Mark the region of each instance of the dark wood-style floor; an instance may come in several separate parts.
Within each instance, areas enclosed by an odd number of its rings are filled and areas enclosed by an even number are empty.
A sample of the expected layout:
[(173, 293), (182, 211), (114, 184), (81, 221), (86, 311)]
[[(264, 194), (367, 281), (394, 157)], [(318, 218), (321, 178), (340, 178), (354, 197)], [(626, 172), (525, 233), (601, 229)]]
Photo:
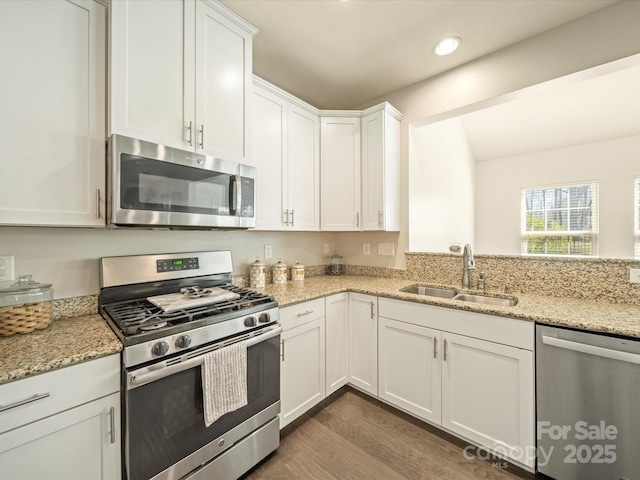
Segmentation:
[(350, 388), (344, 388), (282, 430), (280, 448), (243, 477), (243, 480), (310, 479), (316, 480), (371, 479), (398, 480), (446, 479), (461, 480), (510, 480), (535, 477), (498, 459), (493, 462), (476, 458), (469, 460), (463, 454), (464, 443), (440, 431), (359, 392)]

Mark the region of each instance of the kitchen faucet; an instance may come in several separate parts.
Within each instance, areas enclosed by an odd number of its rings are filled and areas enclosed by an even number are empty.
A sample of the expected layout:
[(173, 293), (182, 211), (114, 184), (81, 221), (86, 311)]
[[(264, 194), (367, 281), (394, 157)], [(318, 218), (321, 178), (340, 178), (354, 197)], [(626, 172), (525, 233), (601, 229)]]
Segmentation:
[(475, 269), (475, 263), (473, 255), (470, 244), (466, 244), (464, 248), (463, 255), (463, 267), (462, 288), (469, 289), (469, 270)]

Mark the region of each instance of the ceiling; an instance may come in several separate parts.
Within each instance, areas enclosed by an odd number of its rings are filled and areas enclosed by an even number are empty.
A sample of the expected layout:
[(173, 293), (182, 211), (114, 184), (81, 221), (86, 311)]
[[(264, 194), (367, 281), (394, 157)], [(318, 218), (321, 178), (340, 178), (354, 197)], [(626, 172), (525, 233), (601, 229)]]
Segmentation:
[(567, 85), (540, 94), (534, 95), (464, 115), (461, 120), (470, 147), (477, 161), (517, 156), (529, 153), (607, 140), (640, 134), (640, 96), (637, 89), (640, 84), (640, 66), (635, 66)]
[[(349, 1), (327, 0), (221, 0), (224, 4), (260, 29), (253, 41), (253, 62), (255, 74), (321, 109), (345, 109), (358, 107), (381, 96), (438, 74), (475, 59), (613, 4), (618, 0), (353, 0)], [(462, 38), (461, 48), (449, 57), (439, 57), (431, 52), (437, 40), (452, 35)]]

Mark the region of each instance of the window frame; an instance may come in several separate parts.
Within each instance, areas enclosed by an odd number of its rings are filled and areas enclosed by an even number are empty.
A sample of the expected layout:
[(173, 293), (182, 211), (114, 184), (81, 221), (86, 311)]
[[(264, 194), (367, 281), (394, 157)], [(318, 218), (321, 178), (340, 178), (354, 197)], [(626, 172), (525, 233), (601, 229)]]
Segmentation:
[[(540, 257), (574, 258), (599, 258), (599, 184), (597, 180), (530, 186), (521, 188), (521, 225), (520, 229), (521, 237), (521, 255), (525, 256)], [(571, 207), (569, 195), (566, 201), (566, 207), (549, 208), (545, 205), (540, 209), (527, 210), (527, 193), (532, 191), (565, 189), (569, 190), (576, 187), (592, 187), (591, 224), (591, 230), (571, 230), (571, 210), (576, 210), (583, 207)], [(591, 254), (577, 253), (537, 253), (528, 251), (529, 239), (538, 237), (553, 238), (551, 237), (591, 236)], [(547, 230), (548, 224), (548, 213), (566, 212), (568, 230)], [(540, 212), (544, 214), (545, 230), (527, 231), (527, 214), (531, 212)]]

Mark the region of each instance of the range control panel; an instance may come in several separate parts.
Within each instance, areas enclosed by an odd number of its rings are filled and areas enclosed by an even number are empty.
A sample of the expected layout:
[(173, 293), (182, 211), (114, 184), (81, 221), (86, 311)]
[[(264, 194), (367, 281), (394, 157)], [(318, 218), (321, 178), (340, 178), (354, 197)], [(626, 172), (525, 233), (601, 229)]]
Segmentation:
[(199, 269), (199, 261), (197, 257), (188, 257), (190, 258), (185, 258), (165, 259), (156, 261), (157, 267), (157, 273), (171, 272), (175, 271), (190, 270)]

